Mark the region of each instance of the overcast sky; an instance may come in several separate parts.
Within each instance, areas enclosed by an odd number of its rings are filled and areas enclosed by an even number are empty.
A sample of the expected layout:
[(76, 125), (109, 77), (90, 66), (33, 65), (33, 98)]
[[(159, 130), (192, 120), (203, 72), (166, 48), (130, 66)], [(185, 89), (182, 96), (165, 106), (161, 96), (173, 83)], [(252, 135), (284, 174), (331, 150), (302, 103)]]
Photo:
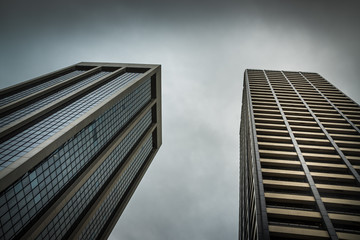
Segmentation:
[(130, 63), (153, 63), (162, 65), (163, 129), (163, 144), (112, 233), (109, 239), (147, 239), (151, 240), (174, 239), (236, 239), (238, 229), (239, 129), (243, 73), (246, 68), (318, 72), (359, 103), (360, 99), (360, 18), (358, 1), (294, 1), (290, 0), (274, 1), (189, 1), (144, 1), (39, 1), (1, 0), (0, 5), (0, 56), (1, 88), (83, 61), (96, 61)]

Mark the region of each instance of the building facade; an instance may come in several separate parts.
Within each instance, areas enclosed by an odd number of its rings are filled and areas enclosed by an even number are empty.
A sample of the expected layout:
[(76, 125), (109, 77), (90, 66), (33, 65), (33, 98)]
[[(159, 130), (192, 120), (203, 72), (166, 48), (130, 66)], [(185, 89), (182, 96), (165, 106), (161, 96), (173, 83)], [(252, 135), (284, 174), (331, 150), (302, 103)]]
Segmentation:
[(253, 70), (245, 70), (240, 130), (240, 172), (239, 239), (360, 239), (360, 106), (317, 73)]
[(113, 228), (148, 167), (162, 143), (161, 124), (161, 65), (98, 63), (83, 62), (60, 70), (13, 86), (0, 91), (0, 194), (0, 239), (106, 239)]

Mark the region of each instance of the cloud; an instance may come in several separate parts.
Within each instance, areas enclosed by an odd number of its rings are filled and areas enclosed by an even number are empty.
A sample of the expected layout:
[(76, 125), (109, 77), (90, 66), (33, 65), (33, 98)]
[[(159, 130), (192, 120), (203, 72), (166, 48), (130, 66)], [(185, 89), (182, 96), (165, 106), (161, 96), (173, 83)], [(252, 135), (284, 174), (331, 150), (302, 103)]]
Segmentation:
[(2, 7), (1, 23), (2, 37), (0, 41), (0, 70), (2, 74), (1, 83), (3, 87), (82, 61), (154, 63), (162, 64), (163, 108), (163, 145), (121, 217), (110, 239), (236, 239), (238, 229), (238, 174), (239, 130), (243, 72), (247, 68), (317, 71), (359, 103), (360, 77), (360, 53), (359, 49), (360, 31), (356, 25), (360, 21), (355, 1), (350, 1), (345, 4), (336, 1), (242, 1), (211, 1), (206, 4), (187, 1), (133, 1), (129, 2), (107, 1), (46, 2), (24, 3), (13, 1)]

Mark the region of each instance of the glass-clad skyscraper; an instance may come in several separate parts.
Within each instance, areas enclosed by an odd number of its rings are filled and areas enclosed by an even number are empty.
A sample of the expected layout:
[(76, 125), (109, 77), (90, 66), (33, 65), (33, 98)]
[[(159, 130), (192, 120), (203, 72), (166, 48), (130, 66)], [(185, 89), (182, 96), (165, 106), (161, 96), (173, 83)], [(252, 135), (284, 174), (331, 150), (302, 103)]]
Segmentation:
[(240, 131), (240, 213), (239, 239), (360, 239), (360, 106), (317, 73), (281, 71), (245, 70)]
[(101, 63), (90, 63), (86, 62), (77, 64), (31, 80), (0, 90), (0, 224), (0, 239), (104, 239), (109, 235), (156, 153), (161, 145), (161, 69), (158, 65)]

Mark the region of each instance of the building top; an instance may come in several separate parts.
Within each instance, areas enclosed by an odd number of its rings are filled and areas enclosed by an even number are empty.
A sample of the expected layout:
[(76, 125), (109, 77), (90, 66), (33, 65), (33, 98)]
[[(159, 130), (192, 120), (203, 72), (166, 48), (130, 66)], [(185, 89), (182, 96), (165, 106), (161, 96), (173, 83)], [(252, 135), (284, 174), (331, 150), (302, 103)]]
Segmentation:
[(240, 133), (240, 216), (239, 239), (300, 239), (360, 239), (360, 232), (357, 227), (360, 223), (358, 211), (359, 207), (360, 179), (360, 150), (360, 106), (317, 73), (289, 71), (257, 70), (245, 70)]
[(2, 191), (20, 176), (32, 168), (48, 155), (71, 137), (73, 132), (83, 128), (100, 115), (113, 103), (117, 101), (137, 87), (145, 78), (149, 78), (156, 72), (160, 74), (161, 65), (149, 64), (132, 64), (89, 62), (82, 62), (4, 89), (0, 90), (0, 114), (0, 191)]
[(162, 142), (161, 129), (161, 69), (159, 65), (104, 63), (80, 63), (2, 90), (0, 96), (0, 188), (0, 239), (106, 239), (109, 235), (159, 149)]

